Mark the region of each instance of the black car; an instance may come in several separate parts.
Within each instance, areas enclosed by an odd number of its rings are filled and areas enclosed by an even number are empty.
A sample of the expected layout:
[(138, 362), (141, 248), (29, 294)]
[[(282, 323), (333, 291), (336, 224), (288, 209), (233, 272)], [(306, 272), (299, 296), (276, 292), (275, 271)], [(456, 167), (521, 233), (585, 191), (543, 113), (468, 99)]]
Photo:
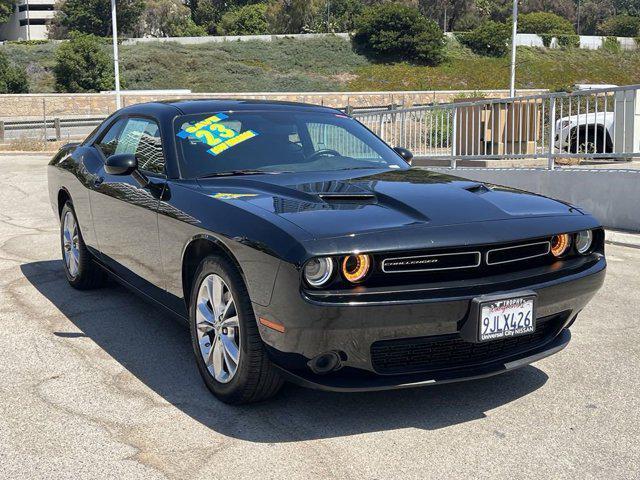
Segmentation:
[(50, 200), (61, 222), (60, 239), (68, 283), (79, 290), (99, 287), (108, 274), (189, 321), (195, 359), (207, 387), (225, 403), (245, 403), (272, 397), (285, 380), (324, 390), (355, 391), (410, 387), (478, 378), (512, 370), (560, 351), (570, 340), (569, 326), (603, 283), (606, 267), (603, 229), (594, 218), (574, 206), (532, 194), (411, 167), (411, 152), (391, 148), (362, 125), (338, 110), (304, 104), (229, 100), (199, 100), (141, 104), (118, 110), (80, 144), (67, 145), (51, 160), (48, 170)]

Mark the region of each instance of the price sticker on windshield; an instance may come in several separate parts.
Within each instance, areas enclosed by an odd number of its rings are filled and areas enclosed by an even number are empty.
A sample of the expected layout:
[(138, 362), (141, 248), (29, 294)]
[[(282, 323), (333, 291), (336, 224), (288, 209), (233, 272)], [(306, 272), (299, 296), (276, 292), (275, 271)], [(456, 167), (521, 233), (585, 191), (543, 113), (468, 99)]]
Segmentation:
[(179, 138), (195, 140), (200, 142), (210, 147), (206, 152), (216, 156), (230, 148), (254, 137), (259, 134), (252, 130), (247, 130), (243, 132), (238, 132), (226, 126), (222, 122), (230, 117), (223, 113), (218, 113), (202, 120), (192, 125), (183, 126), (177, 134)]

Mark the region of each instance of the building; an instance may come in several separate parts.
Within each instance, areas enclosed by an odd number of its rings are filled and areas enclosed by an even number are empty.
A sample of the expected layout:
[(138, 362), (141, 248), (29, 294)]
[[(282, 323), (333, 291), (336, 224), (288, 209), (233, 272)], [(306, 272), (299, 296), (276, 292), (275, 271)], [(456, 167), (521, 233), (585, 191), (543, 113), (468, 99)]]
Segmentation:
[(17, 0), (14, 12), (7, 23), (0, 25), (0, 41), (7, 40), (38, 40), (47, 39), (47, 34), (48, 26), (55, 14), (55, 0)]

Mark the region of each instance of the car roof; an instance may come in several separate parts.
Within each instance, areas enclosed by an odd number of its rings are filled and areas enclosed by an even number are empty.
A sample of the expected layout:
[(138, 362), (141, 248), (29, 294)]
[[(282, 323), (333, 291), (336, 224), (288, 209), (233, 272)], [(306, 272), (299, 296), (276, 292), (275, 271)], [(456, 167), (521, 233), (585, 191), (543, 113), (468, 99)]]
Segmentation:
[(316, 105), (304, 103), (269, 100), (245, 99), (175, 99), (136, 104), (122, 110), (132, 113), (158, 112), (164, 110), (171, 110), (175, 112), (176, 108), (181, 114), (188, 114), (209, 113), (218, 111), (235, 110), (272, 110), (276, 111), (289, 110), (299, 110), (336, 113), (337, 109)]

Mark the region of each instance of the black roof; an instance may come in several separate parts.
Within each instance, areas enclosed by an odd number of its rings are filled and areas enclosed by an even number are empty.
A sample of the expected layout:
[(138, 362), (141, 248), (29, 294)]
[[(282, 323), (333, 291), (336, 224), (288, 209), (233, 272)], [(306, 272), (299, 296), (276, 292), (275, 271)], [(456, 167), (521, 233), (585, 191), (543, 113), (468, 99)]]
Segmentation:
[(136, 104), (126, 108), (129, 110), (134, 110), (138, 111), (147, 110), (152, 110), (156, 111), (161, 110), (170, 106), (175, 108), (184, 114), (188, 114), (209, 113), (214, 111), (237, 110), (290, 110), (294, 109), (299, 110), (305, 110), (323, 112), (336, 112), (336, 109), (305, 103), (281, 101), (269, 100), (247, 99), (175, 99)]

